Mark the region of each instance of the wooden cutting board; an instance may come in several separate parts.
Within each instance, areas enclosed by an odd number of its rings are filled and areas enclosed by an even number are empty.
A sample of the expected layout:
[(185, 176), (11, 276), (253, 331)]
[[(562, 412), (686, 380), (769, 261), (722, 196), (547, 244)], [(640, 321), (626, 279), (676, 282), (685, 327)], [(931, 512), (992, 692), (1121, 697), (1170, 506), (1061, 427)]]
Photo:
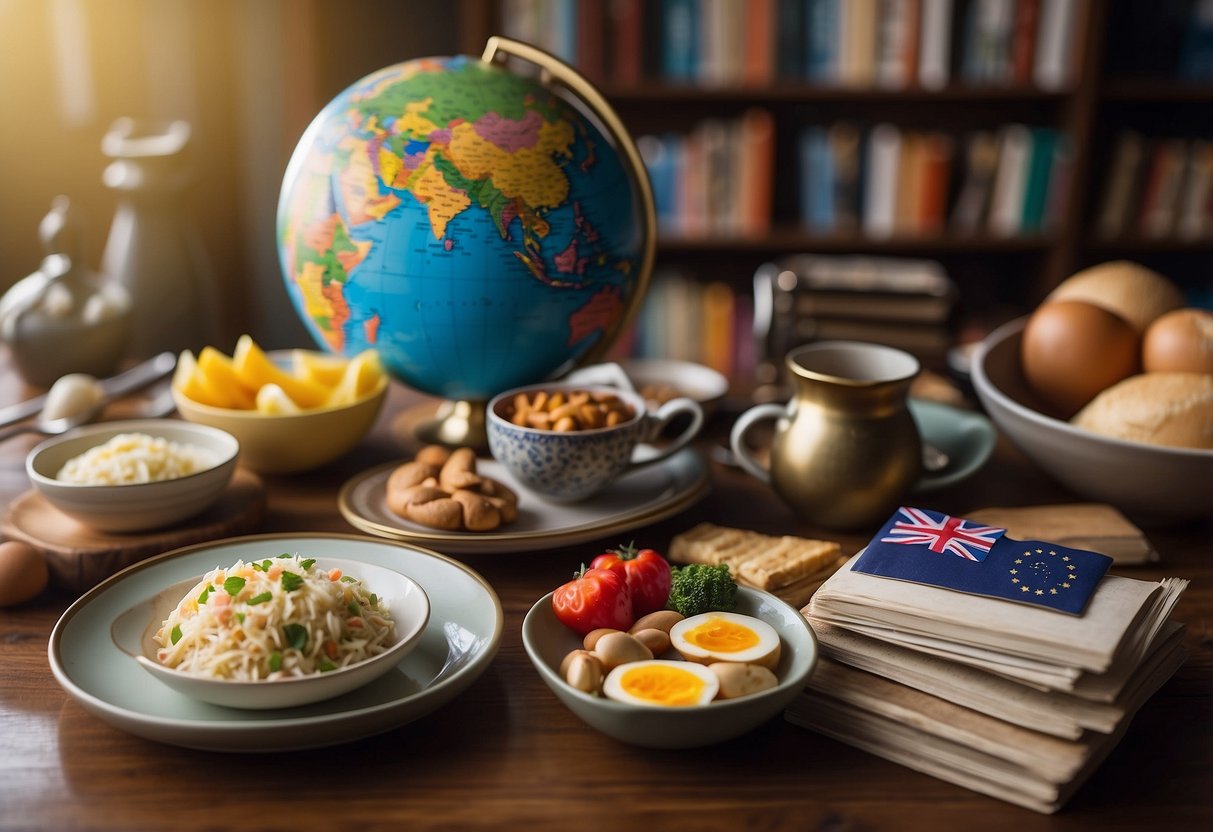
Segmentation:
[(35, 490), (27, 491), (11, 502), (0, 525), (0, 535), (7, 539), (23, 541), (39, 549), (45, 557), (53, 583), (78, 593), (83, 593), (111, 575), (136, 562), (187, 545), (257, 531), (263, 519), (266, 506), (266, 490), (259, 476), (248, 470), (237, 468), (230, 484), (218, 502), (201, 514), (172, 526), (145, 532), (111, 533), (96, 531), (59, 511)]

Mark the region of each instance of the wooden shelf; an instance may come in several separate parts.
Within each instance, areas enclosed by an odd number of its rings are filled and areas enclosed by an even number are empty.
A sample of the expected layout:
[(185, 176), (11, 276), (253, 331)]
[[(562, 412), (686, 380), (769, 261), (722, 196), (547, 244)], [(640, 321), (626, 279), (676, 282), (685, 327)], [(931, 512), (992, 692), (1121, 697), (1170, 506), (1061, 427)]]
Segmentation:
[(751, 253), (786, 253), (800, 251), (819, 253), (943, 253), (954, 252), (995, 254), (1044, 251), (1057, 242), (1054, 235), (1040, 235), (1001, 237), (985, 234), (963, 235), (915, 236), (897, 235), (880, 239), (860, 234), (818, 235), (795, 228), (774, 228), (770, 233), (756, 237), (743, 237), (715, 234), (706, 237), (660, 236), (658, 243), (659, 254), (736, 251)]
[(1135, 79), (1122, 78), (1109, 80), (1102, 91), (1104, 101), (1134, 103), (1201, 104), (1213, 104), (1213, 84), (1157, 78), (1141, 78)]
[(668, 105), (674, 100), (680, 104), (745, 102), (756, 104), (790, 103), (805, 104), (832, 102), (871, 103), (907, 102), (961, 104), (1015, 103), (1032, 104), (1061, 102), (1071, 93), (1045, 90), (1033, 87), (955, 85), (936, 90), (917, 87), (897, 88), (826, 86), (795, 83), (779, 83), (763, 87), (746, 86), (704, 87), (654, 82), (642, 86), (603, 84), (598, 88), (609, 100), (623, 105), (652, 103)]
[(1207, 252), (1213, 258), (1213, 239), (1208, 238), (1198, 239), (1184, 239), (1171, 236), (1156, 238), (1150, 238), (1138, 236), (1125, 236), (1112, 239), (1093, 239), (1086, 242), (1085, 247), (1091, 252), (1106, 256), (1131, 256), (1135, 254), (1156, 253), (1190, 253)]

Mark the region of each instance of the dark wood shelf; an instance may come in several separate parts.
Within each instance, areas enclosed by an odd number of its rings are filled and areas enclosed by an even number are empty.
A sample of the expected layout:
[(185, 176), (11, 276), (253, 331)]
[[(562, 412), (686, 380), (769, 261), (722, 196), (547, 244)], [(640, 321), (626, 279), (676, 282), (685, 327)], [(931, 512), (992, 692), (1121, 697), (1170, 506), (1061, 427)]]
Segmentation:
[(1044, 90), (1034, 87), (1013, 86), (953, 85), (936, 90), (917, 87), (900, 88), (828, 86), (797, 83), (777, 83), (763, 87), (748, 86), (706, 87), (656, 81), (640, 86), (603, 83), (598, 88), (610, 101), (623, 105), (654, 103), (668, 106), (673, 100), (681, 104), (746, 102), (756, 104), (794, 103), (805, 104), (830, 102), (869, 103), (907, 102), (960, 104), (997, 102), (1034, 104), (1060, 102), (1071, 96), (1069, 92)]
[(1213, 84), (1161, 78), (1118, 78), (1108, 80), (1100, 96), (1106, 101), (1134, 103), (1201, 104), (1213, 104)]
[(846, 234), (818, 235), (792, 227), (782, 227), (756, 237), (743, 237), (717, 233), (702, 237), (661, 235), (658, 242), (658, 252), (662, 254), (713, 252), (782, 253), (801, 251), (817, 253), (847, 253), (851, 252), (884, 253), (943, 254), (950, 252), (983, 253), (991, 254), (1044, 251), (1056, 243), (1056, 236), (1047, 234), (1001, 237), (988, 234), (961, 235), (952, 233), (935, 236), (918, 236), (896, 235), (888, 237), (872, 237), (860, 233)]
[(1091, 239), (1084, 243), (1086, 250), (1104, 256), (1128, 256), (1145, 253), (1190, 253), (1207, 252), (1213, 258), (1213, 238), (1184, 239), (1172, 236), (1150, 238), (1132, 235), (1109, 239)]

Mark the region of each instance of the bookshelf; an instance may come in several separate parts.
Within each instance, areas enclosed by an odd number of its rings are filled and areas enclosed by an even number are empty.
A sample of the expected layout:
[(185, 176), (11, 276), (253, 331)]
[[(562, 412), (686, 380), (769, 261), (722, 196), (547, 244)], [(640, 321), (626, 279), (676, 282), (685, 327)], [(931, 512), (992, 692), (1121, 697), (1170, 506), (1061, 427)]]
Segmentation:
[[(461, 49), (476, 55), (489, 34), (500, 33), (543, 46), (581, 69), (607, 96), (637, 139), (691, 143), (698, 133), (742, 135), (734, 126), (755, 110), (765, 113), (773, 126), (769, 181), (760, 218), (747, 224), (729, 215), (661, 223), (656, 281), (666, 276), (693, 285), (732, 287), (743, 314), (754, 274), (765, 262), (797, 254), (930, 258), (941, 263), (960, 288), (959, 318), (969, 337), (1033, 307), (1051, 288), (1079, 268), (1110, 258), (1135, 259), (1177, 280), (1197, 305), (1212, 305), (1213, 222), (1210, 195), (1189, 197), (1188, 210), (1200, 214), (1179, 233), (1184, 181), (1202, 167), (1213, 132), (1208, 105), (1213, 103), (1213, 2), (1202, 0), (798, 0), (461, 0)], [(946, 148), (942, 200), (929, 219), (905, 216), (907, 202), (873, 190), (872, 170), (906, 193), (917, 193), (928, 179), (907, 164), (927, 144)], [(861, 158), (842, 165), (834, 155), (829, 199), (818, 193), (816, 221), (809, 207), (814, 151), (804, 135), (814, 127), (824, 134), (842, 124), (858, 136)], [(1126, 133), (1139, 135), (1143, 146), (1120, 230), (1098, 234), (1118, 145)], [(957, 222), (958, 206), (973, 174), (969, 151), (978, 135), (994, 146), (999, 161), (1018, 156), (1025, 171), (1001, 184), (996, 162), (969, 223)], [(1170, 194), (1170, 207), (1151, 224), (1141, 220), (1151, 174), (1156, 199)], [(838, 27), (834, 45), (808, 31), (823, 20)], [(847, 194), (836, 177), (857, 163), (860, 172)], [(1183, 158), (1155, 161), (1157, 143), (1165, 142)], [(684, 205), (704, 201), (704, 186), (691, 184)], [(868, 151), (893, 136), (883, 160)], [(812, 50), (832, 50), (832, 65)], [(788, 43), (798, 35), (802, 41), (790, 57)], [(1028, 182), (1035, 152), (1037, 183)], [(652, 176), (662, 212), (659, 177)], [(840, 203), (851, 213), (838, 222)]]

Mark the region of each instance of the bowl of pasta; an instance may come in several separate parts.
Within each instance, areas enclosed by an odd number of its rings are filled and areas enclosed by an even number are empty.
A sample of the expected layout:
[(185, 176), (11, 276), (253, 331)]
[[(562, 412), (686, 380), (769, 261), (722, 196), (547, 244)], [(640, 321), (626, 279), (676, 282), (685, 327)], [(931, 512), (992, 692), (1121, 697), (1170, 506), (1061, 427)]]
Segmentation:
[(242, 709), (290, 708), (336, 697), (366, 685), (391, 670), (415, 647), (429, 621), (430, 605), (425, 590), (408, 576), (386, 567), (354, 561), (285, 554), (276, 557), (216, 567), (202, 575), (173, 584), (119, 614), (110, 628), (115, 645), (163, 683), (186, 696), (213, 704)]

